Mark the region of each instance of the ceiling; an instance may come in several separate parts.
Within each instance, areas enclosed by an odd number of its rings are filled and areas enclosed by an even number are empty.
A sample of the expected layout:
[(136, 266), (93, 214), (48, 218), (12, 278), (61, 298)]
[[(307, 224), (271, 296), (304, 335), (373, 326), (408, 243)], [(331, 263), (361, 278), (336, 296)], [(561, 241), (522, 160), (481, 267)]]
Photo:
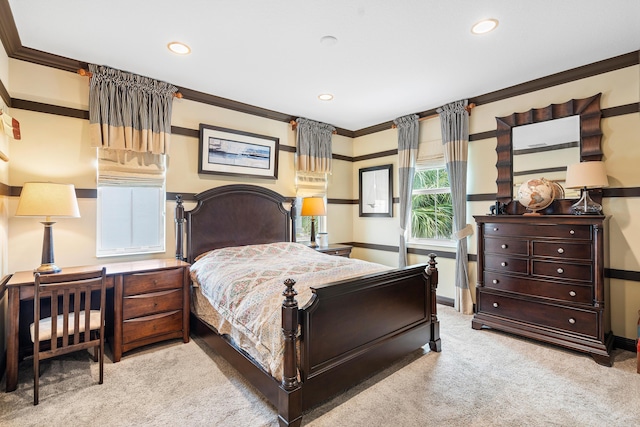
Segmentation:
[[(100, 64), (169, 82), (177, 86), (297, 117), (305, 117), (355, 132), (401, 116), (433, 109), (452, 101), (477, 96), (640, 49), (640, 0), (541, 0), (533, 1), (491, 0), (476, 1), (464, 0), (181, 0), (120, 0), (98, 1), (68, 0), (8, 0), (22, 46), (84, 62)], [(484, 18), (494, 18), (500, 21), (496, 31), (480, 36), (470, 34), (471, 25)], [(166, 46), (171, 40), (187, 43), (193, 52), (182, 57), (169, 52)], [(316, 97), (323, 92), (335, 95), (333, 101), (321, 101)], [(337, 38), (335, 45), (320, 43), (324, 35)]]

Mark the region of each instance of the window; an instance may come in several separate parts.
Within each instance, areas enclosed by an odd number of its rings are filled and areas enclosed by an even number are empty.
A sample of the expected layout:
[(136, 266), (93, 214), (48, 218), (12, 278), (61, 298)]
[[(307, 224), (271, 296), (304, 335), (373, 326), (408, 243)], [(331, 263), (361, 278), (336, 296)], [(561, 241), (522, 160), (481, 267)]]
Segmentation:
[(453, 211), (449, 179), (446, 167), (441, 166), (436, 168), (417, 168), (414, 178), (412, 194), (412, 206), (410, 228), (411, 241), (415, 242), (438, 241), (451, 241), (453, 221)]
[[(306, 242), (310, 241), (311, 229), (311, 217), (307, 216), (301, 216), (302, 202), (303, 197), (299, 196), (296, 199), (296, 213), (297, 213), (295, 225), (296, 229), (296, 242)], [(316, 241), (317, 239), (317, 234), (326, 231), (326, 216), (316, 216), (315, 228), (316, 234)], [(325, 207), (326, 205), (326, 196), (325, 198)], [(303, 196), (307, 198), (311, 196)]]
[(108, 153), (99, 149), (97, 199), (97, 220), (96, 253), (97, 257), (165, 252), (165, 213), (166, 205), (164, 164), (165, 160), (163, 155), (159, 155), (151, 162), (141, 160), (142, 155), (128, 153), (125, 160), (122, 155)]
[[(311, 172), (297, 171), (295, 179), (296, 191), (296, 240), (298, 242), (310, 241), (311, 227), (311, 217), (306, 216), (304, 217), (300, 215), (302, 206), (302, 199), (306, 197), (324, 197), (326, 207), (327, 173), (315, 173)], [(322, 232), (326, 232), (326, 216), (317, 216), (315, 228), (316, 234)]]

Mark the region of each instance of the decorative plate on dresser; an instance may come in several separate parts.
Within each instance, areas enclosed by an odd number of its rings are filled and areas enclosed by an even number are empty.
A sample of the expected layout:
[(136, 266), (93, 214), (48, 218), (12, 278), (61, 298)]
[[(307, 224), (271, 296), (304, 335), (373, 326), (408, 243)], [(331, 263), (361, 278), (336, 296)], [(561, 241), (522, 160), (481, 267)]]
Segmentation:
[(478, 228), (478, 280), (476, 288), (476, 311), (472, 323), (473, 329), (480, 329), (484, 326), (547, 342), (590, 354), (597, 363), (608, 366), (612, 364), (611, 352), (613, 344), (613, 336), (610, 328), (608, 300), (608, 282), (604, 275), (608, 248), (606, 231), (607, 216), (542, 215), (537, 217), (516, 215), (492, 215), (488, 216), (475, 216)]

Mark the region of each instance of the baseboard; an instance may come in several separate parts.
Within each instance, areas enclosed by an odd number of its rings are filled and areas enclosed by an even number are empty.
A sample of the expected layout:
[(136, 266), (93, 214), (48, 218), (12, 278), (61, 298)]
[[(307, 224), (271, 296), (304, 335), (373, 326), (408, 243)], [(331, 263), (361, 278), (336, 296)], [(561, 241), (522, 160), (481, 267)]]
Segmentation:
[(633, 352), (637, 352), (637, 340), (631, 339), (624, 337), (622, 337), (614, 336), (614, 348), (622, 349), (625, 350)]
[(440, 296), (436, 296), (436, 303), (439, 304), (447, 306), (454, 307), (454, 299)]

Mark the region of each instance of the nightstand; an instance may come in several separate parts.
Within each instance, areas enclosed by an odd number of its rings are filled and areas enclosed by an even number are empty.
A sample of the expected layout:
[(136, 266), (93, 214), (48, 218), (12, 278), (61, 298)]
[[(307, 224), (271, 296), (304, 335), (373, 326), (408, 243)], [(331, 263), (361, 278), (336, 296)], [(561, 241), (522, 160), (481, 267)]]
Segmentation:
[(314, 249), (318, 251), (329, 255), (340, 256), (349, 258), (351, 253), (352, 247), (347, 245), (333, 244), (325, 246), (320, 246)]
[(190, 301), (188, 271), (189, 264), (175, 260), (150, 260), (145, 262), (139, 262), (127, 271), (114, 277), (113, 320), (113, 331), (112, 346), (114, 362), (118, 362), (125, 352), (148, 344), (181, 337), (185, 343), (189, 341), (189, 307)]

